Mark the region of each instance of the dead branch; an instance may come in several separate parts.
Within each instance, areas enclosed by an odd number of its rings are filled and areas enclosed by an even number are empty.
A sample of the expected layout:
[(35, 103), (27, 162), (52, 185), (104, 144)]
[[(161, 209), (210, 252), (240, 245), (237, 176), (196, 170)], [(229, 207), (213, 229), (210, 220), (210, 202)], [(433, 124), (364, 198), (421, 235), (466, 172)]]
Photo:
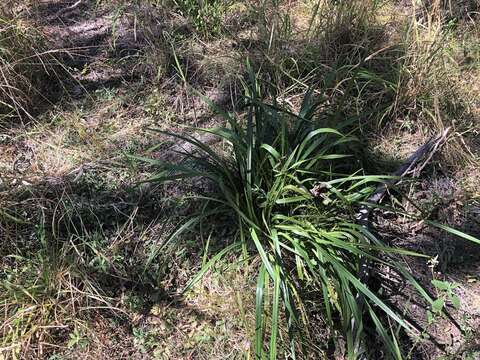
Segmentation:
[(59, 18), (66, 14), (67, 13), (73, 11), (78, 8), (78, 7), (84, 3), (84, 0), (78, 0), (73, 4), (65, 8), (59, 10), (54, 16), (55, 18)]

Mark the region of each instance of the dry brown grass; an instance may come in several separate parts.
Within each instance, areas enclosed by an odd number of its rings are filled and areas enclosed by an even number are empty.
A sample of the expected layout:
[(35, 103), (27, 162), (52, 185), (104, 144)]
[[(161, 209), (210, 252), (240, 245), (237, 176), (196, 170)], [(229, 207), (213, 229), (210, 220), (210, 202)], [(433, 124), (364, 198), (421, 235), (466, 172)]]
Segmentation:
[(44, 36), (37, 28), (16, 13), (16, 3), (7, 3), (0, 6), (0, 122), (10, 118), (32, 118), (32, 112), (39, 102), (46, 102), (45, 91), (49, 86), (47, 78), (54, 76), (56, 63), (52, 54), (46, 49)]

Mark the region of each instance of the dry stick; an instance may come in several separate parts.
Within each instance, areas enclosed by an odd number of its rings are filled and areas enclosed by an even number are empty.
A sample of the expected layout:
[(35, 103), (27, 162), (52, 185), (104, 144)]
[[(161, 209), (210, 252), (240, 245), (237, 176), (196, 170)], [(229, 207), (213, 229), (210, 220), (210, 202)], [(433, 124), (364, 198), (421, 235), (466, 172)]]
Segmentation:
[(65, 8), (59, 10), (54, 16), (54, 17), (59, 18), (68, 12), (75, 10), (77, 8), (85, 2), (82, 0), (78, 0), (77, 2)]
[[(378, 186), (374, 192), (368, 199), (366, 204), (362, 205), (357, 216), (357, 223), (365, 229), (370, 231), (370, 224), (371, 212), (374, 206), (380, 202), (386, 193), (389, 187), (399, 184), (405, 176), (410, 174), (416, 178), (440, 147), (446, 141), (450, 128), (446, 128), (439, 136), (430, 139), (413, 153), (398, 170), (394, 172), (395, 179), (385, 182)], [(361, 257), (359, 266), (358, 277), (362, 284), (367, 284), (370, 274), (370, 262), (366, 257)], [(365, 345), (362, 338), (357, 345), (356, 352), (360, 354), (360, 359), (366, 359)], [(363, 312), (365, 298), (362, 293), (358, 293), (356, 297), (356, 303), (358, 308)], [(355, 336), (359, 329), (359, 324), (352, 318), (351, 323), (352, 327), (352, 331)], [(421, 164), (420, 161), (423, 157), (425, 159)]]

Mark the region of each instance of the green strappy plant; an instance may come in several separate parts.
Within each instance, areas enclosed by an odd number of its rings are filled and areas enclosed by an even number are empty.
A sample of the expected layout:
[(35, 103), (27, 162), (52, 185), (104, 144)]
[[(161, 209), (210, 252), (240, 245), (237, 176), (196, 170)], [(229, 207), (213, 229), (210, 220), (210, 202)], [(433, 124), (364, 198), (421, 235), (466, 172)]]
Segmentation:
[(183, 161), (173, 164), (144, 158), (161, 169), (150, 181), (163, 183), (191, 178), (202, 178), (214, 184), (212, 193), (195, 196), (204, 203), (201, 212), (191, 217), (174, 232), (164, 246), (170, 246), (181, 233), (210, 218), (229, 218), (235, 224), (236, 236), (208, 261), (188, 284), (186, 290), (190, 289), (220, 258), (231, 252), (243, 252), (244, 257), (260, 257), (256, 293), (256, 317), (255, 356), (259, 359), (267, 358), (276, 359), (279, 351), (279, 328), (288, 328), (289, 340), (288, 345), (281, 344), (281, 351), (294, 359), (303, 335), (309, 321), (304, 302), (305, 288), (314, 289), (318, 292), (325, 321), (333, 329), (342, 332), (347, 344), (348, 357), (355, 360), (364, 350), (366, 319), (385, 346), (385, 350), (392, 358), (401, 359), (402, 354), (394, 329), (415, 330), (405, 317), (386, 303), (377, 292), (363, 282), (359, 274), (361, 263), (387, 266), (395, 271), (416, 288), (419, 294), (427, 303), (432, 304), (433, 300), (414, 278), (395, 258), (397, 254), (422, 256), (405, 250), (387, 246), (367, 228), (358, 224), (356, 218), (359, 209), (379, 183), (384, 182), (388, 176), (368, 176), (352, 166), (355, 162), (347, 152), (349, 145), (357, 140), (346, 132), (348, 123), (340, 124), (334, 128), (321, 126), (320, 104), (314, 101), (313, 93), (308, 91), (298, 112), (293, 113), (282, 108), (277, 103), (268, 104), (262, 100), (261, 89), (255, 73), (250, 69), (245, 99), (247, 110), (244, 117), (222, 111), (205, 99), (225, 119), (226, 127), (194, 130), (214, 135), (224, 146), (207, 145), (193, 136), (161, 131), (194, 150), (182, 152)]

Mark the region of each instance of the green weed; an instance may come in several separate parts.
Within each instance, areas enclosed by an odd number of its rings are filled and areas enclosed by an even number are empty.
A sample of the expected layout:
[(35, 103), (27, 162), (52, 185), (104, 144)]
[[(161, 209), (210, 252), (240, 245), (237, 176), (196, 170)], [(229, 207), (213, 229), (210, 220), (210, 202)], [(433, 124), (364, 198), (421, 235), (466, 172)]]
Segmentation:
[(176, 5), (180, 10), (192, 23), (195, 29), (204, 37), (211, 37), (219, 34), (221, 30), (222, 20), (228, 5), (228, 1), (222, 0), (173, 0)]

